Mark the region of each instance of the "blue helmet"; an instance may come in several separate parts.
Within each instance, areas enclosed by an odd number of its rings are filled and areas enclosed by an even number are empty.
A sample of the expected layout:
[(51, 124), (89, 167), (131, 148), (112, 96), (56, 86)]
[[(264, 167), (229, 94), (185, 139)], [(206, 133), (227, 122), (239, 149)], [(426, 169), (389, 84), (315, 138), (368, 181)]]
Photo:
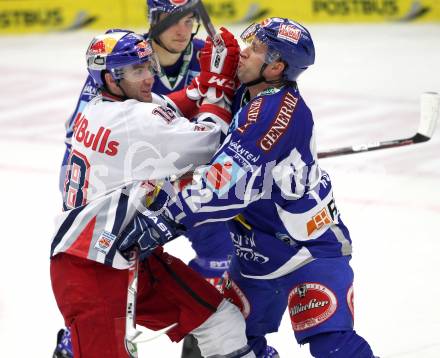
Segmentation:
[(152, 26), (157, 23), (159, 19), (159, 15), (162, 13), (168, 13), (168, 14), (179, 11), (182, 8), (190, 8), (200, 0), (147, 0), (148, 14), (149, 21)]
[(109, 32), (103, 35), (96, 36), (92, 41), (89, 46), (86, 53), (87, 65), (89, 73), (96, 83), (98, 87), (104, 87), (103, 76), (103, 71), (109, 71), (116, 82), (123, 79), (123, 68), (131, 65), (140, 64), (151, 61), (155, 64), (155, 59), (152, 48), (149, 42), (145, 40), (143, 36), (134, 33), (130, 31), (122, 31)]
[(281, 60), (288, 65), (283, 74), (283, 78), (288, 81), (296, 81), (297, 77), (311, 65), (315, 62), (315, 50), (312, 38), (308, 30), (300, 24), (286, 18), (280, 18), (275, 17), (268, 18), (258, 24), (252, 24), (240, 35), (244, 42), (251, 42), (255, 37), (268, 46), (268, 51), (266, 56), (265, 63), (269, 64), (277, 60)]

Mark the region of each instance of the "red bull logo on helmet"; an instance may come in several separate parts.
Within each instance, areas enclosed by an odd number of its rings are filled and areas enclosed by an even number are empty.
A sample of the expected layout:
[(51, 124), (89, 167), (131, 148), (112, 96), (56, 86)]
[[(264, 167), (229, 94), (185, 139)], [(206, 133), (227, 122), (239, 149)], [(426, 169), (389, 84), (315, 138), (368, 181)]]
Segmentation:
[(280, 38), (290, 41), (296, 44), (297, 44), (301, 37), (301, 30), (294, 26), (295, 25), (287, 24), (281, 24), (278, 31), (277, 37)]
[(110, 37), (106, 37), (106, 38), (98, 40), (91, 45), (89, 51), (90, 54), (107, 54), (111, 53), (117, 42), (116, 38)]
[(136, 46), (136, 50), (139, 58), (143, 58), (151, 55), (152, 53), (152, 49), (150, 45), (145, 41), (141, 41), (143, 42), (139, 42)]

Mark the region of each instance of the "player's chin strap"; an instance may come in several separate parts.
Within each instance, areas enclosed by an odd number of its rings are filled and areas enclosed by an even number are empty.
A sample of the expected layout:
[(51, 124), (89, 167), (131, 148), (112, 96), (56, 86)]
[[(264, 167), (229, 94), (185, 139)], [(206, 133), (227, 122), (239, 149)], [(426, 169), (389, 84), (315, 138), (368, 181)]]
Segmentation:
[[(123, 94), (123, 96), (113, 93), (108, 87), (105, 81), (103, 87), (101, 88), (101, 92), (111, 96), (106, 96), (109, 100), (113, 100), (124, 101), (128, 99), (130, 99), (127, 95), (125, 91), (120, 84), (120, 83), (122, 79), (121, 78), (117, 79), (114, 78), (113, 74), (109, 71), (105, 70), (107, 71), (103, 71), (103, 73), (105, 72), (110, 74), (119, 88)], [(104, 74), (102, 74), (102, 77), (104, 77)]]
[(120, 89), (123, 94), (123, 96), (118, 96), (120, 97), (122, 101), (124, 101), (128, 99), (130, 99), (127, 95), (125, 91), (121, 85), (120, 84), (121, 80), (119, 79), (115, 81), (117, 82), (116, 83), (119, 89)]
[(295, 81), (291, 81), (281, 78), (277, 80), (266, 80), (263, 74), (263, 73), (266, 68), (268, 64), (267, 63), (263, 63), (263, 65), (262, 65), (259, 73), (259, 77), (254, 80), (244, 83), (242, 84), (249, 88), (250, 87), (265, 82), (265, 83), (279, 87), (286, 85), (289, 85), (296, 88), (296, 86), (297, 86)]
[(127, 95), (125, 91), (120, 84), (120, 81), (122, 80), (115, 80), (116, 83), (119, 88), (123, 94), (123, 96), (114, 93), (106, 86), (105, 85), (102, 89), (103, 94), (107, 94), (106, 99), (108, 99), (114, 101), (124, 101), (130, 99)]
[(107, 87), (102, 87), (101, 89), (100, 87), (101, 94), (103, 98), (104, 101), (113, 101), (111, 102), (120, 101), (124, 101), (128, 99), (128, 98), (112, 93)]

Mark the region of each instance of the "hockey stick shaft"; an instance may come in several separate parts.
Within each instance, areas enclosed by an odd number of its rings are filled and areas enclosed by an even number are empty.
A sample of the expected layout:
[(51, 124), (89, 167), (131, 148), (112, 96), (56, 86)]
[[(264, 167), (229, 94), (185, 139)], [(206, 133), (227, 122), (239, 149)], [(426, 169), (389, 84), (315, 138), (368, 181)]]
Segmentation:
[(139, 257), (139, 249), (136, 247), (131, 251), (129, 260), (130, 264), (128, 271), (129, 278), (128, 282), (127, 297), (126, 316), (125, 343), (126, 350), (130, 358), (138, 358), (138, 353), (137, 344), (153, 340), (165, 334), (178, 324), (177, 322), (174, 323), (157, 331), (153, 331), (142, 326), (136, 327), (136, 303), (138, 287)]
[(392, 140), (353, 146), (338, 148), (331, 150), (318, 153), (318, 158), (325, 158), (360, 153), (370, 151), (392, 148), (410, 145), (428, 141), (434, 133), (439, 116), (440, 110), (440, 95), (433, 92), (428, 92), (421, 95), (420, 121), (418, 131), (414, 136), (407, 138)]
[(208, 35), (213, 41), (216, 47), (217, 51), (217, 52), (221, 52), (224, 48), (224, 44), (222, 38), (218, 35), (216, 30), (206, 9), (202, 1), (203, 0), (199, 0), (196, 6), (201, 20), (206, 31), (207, 31)]
[(339, 148), (326, 151), (318, 153), (318, 158), (325, 158), (345, 155), (354, 154), (370, 151), (399, 147), (419, 143), (430, 139), (426, 137), (419, 139), (419, 133), (414, 136), (409, 138), (378, 142), (353, 146)]
[(136, 303), (138, 280), (139, 257), (139, 253), (138, 248), (134, 248), (131, 252), (130, 257), (130, 266), (128, 270), (128, 277), (129, 275), (128, 284), (127, 295), (126, 318), (125, 341), (125, 347), (127, 352), (131, 358), (137, 358), (137, 345), (132, 341), (137, 337), (136, 324)]

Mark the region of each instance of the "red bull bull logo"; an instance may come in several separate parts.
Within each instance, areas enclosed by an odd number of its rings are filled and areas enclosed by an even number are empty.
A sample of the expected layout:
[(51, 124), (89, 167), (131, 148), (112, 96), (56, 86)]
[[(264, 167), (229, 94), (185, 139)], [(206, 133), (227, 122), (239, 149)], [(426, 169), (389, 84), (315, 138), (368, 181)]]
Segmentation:
[(151, 55), (152, 53), (152, 49), (150, 45), (145, 41), (142, 41), (136, 45), (136, 50), (139, 58), (143, 58)]
[(95, 41), (90, 47), (89, 52), (91, 54), (107, 54), (111, 53), (117, 42), (116, 38), (108, 37), (103, 39)]
[(105, 238), (101, 238), (98, 240), (98, 244), (102, 249), (106, 249), (110, 247), (110, 240), (109, 240)]

